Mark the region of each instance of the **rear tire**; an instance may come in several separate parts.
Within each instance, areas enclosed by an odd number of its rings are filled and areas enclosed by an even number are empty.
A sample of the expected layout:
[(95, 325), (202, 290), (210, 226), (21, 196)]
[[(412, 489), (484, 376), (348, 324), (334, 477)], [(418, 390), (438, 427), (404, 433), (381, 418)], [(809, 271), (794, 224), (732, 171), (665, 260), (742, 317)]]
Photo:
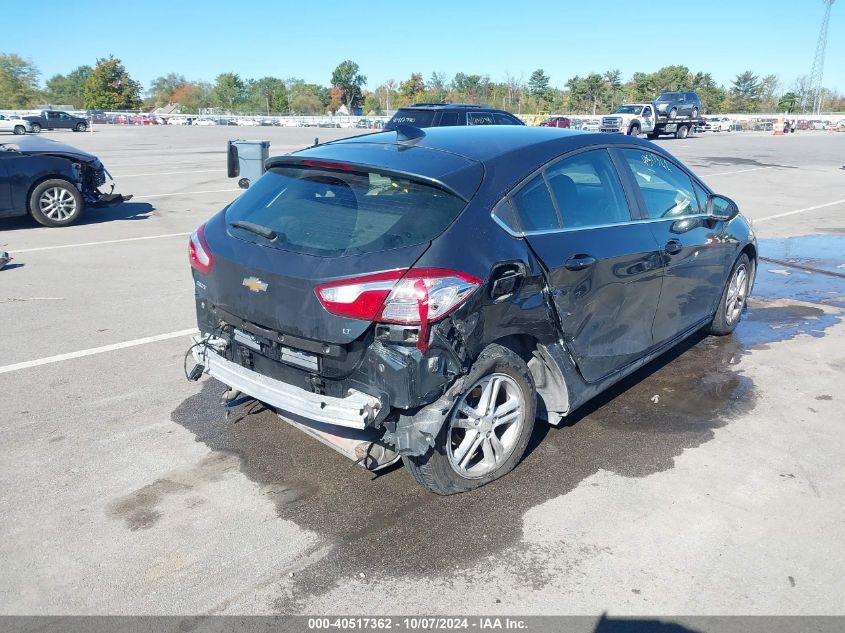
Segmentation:
[(692, 118), (694, 119), (698, 118), (699, 112), (698, 108), (693, 108), (692, 113)]
[(31, 123), (31, 128), (33, 133), (39, 133), (42, 129), (40, 124), (36, 123)]
[(747, 255), (743, 253), (737, 260), (733, 267), (723, 290), (716, 313), (710, 326), (710, 334), (722, 336), (733, 332), (740, 320), (750, 288), (753, 270), (752, 265)]
[(25, 126), (21, 125), (16, 125), (13, 130), (14, 135), (24, 135), (26, 132)]
[(688, 137), (689, 131), (688, 127), (686, 125), (682, 125), (678, 127), (678, 128), (675, 134), (675, 138), (680, 139), (684, 139)]
[(31, 193), (29, 203), (30, 212), (34, 219), (41, 224), (48, 227), (60, 227), (70, 225), (78, 220), (84, 209), (84, 202), (78, 189), (68, 181), (60, 179), (50, 179), (39, 184)]
[(80, 132), (85, 132), (87, 129), (87, 125), (84, 123), (78, 123), (75, 128), (75, 131)]
[(436, 494), (449, 495), (472, 490), (501, 477), (511, 471), (523, 457), (532, 433), (536, 411), (536, 393), (533, 379), (525, 362), (511, 350), (500, 345), (494, 344), (485, 348), (472, 367), (466, 379), (468, 387), (459, 397), (435, 440), (434, 446), (421, 456), (402, 456), (403, 463), (415, 480)]

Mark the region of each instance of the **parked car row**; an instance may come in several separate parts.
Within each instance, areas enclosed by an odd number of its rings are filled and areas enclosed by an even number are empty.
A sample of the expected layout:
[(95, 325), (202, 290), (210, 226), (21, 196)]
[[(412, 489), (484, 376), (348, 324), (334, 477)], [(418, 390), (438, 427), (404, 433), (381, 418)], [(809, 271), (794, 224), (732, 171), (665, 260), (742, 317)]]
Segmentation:
[(707, 117), (704, 124), (696, 127), (696, 132), (725, 132), (740, 131), (743, 129), (741, 123), (725, 116), (715, 116), (711, 117)]

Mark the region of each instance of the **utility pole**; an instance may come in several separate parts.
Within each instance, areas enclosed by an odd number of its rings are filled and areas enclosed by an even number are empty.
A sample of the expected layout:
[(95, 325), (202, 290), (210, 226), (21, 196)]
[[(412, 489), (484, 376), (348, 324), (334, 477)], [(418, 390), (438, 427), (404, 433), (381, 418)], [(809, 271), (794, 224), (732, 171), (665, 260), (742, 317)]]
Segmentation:
[[(834, 4), (835, 0), (821, 0), (825, 5), (825, 11), (818, 39), (812, 67), (810, 74), (810, 89), (807, 97), (811, 97), (813, 101), (812, 106), (812, 112), (817, 115), (821, 112), (824, 96), (823, 79), (827, 40), (828, 38), (828, 29), (832, 5)], [(806, 112), (806, 96), (805, 101), (802, 105), (802, 110)]]

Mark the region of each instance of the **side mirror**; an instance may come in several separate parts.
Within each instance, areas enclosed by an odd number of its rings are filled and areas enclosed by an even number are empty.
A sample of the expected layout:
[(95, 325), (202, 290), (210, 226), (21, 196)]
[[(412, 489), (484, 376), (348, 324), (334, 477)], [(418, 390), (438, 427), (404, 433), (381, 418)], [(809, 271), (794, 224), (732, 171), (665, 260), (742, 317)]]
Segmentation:
[(711, 194), (708, 198), (706, 205), (706, 211), (708, 215), (718, 220), (730, 221), (738, 215), (739, 211), (738, 205), (732, 200), (725, 196), (715, 194)]

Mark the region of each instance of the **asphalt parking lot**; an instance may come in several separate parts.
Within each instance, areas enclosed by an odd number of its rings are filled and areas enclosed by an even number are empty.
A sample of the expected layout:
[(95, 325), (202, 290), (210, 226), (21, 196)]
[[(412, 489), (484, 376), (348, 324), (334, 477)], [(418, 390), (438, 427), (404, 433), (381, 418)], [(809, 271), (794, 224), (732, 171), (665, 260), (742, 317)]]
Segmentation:
[(574, 415), (561, 428), (539, 427), (527, 458), (512, 474), (473, 493), (444, 498), (425, 492), (399, 467), (377, 478), (266, 412), (224, 419), (219, 382), (187, 383), (181, 364), (195, 320), (186, 235), (239, 192), (225, 172), (225, 140), (236, 137), (270, 139), (272, 155), (355, 132), (351, 130), (281, 128), (101, 127), (92, 134), (54, 132), (49, 135), (99, 155), (131, 203), (88, 212), (80, 225), (50, 230), (25, 219), (0, 221), (0, 247), (15, 258), (0, 274), (0, 379), (3, 458), (0, 462), (0, 614), (205, 614), (209, 613), (388, 614), (842, 614), (845, 591), (845, 432), (845, 322), (845, 134), (814, 132), (781, 136), (759, 133), (725, 133), (661, 142), (718, 191), (734, 198), (755, 224), (763, 258), (749, 309), (734, 336), (698, 339), (659, 359)]

